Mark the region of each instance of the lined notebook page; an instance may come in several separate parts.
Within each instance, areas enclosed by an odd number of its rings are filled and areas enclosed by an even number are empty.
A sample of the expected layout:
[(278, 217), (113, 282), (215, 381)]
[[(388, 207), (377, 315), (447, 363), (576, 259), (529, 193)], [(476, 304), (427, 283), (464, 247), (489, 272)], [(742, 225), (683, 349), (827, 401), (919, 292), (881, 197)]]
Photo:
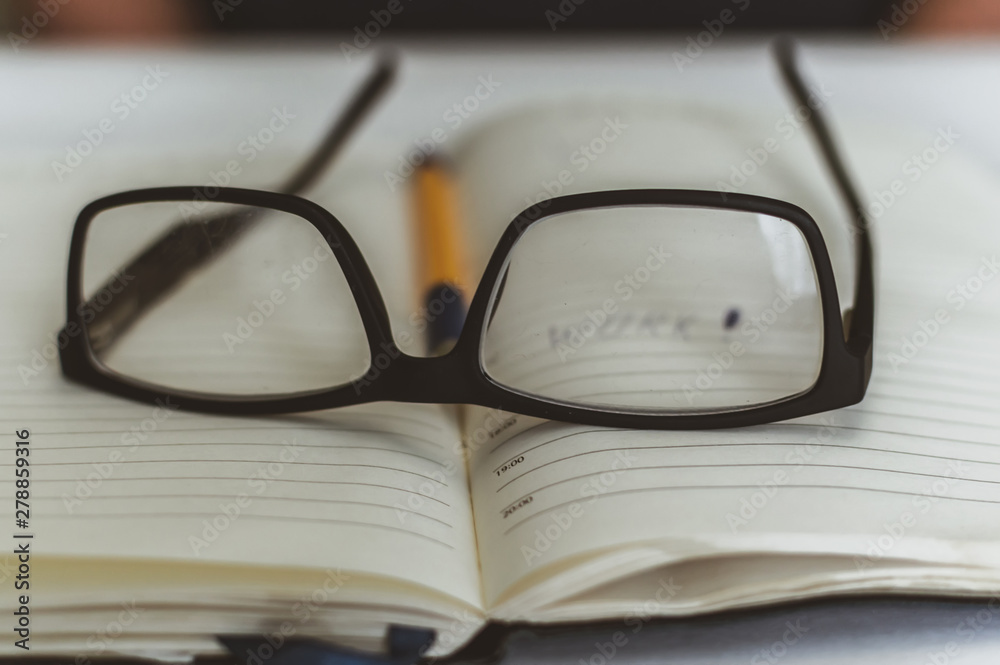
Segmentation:
[[(898, 587), (949, 589), (985, 591), (996, 587), (1000, 515), (1000, 355), (995, 348), (1000, 280), (983, 283), (971, 300), (955, 295), (959, 284), (977, 287), (976, 276), (994, 274), (1000, 231), (990, 218), (998, 203), (992, 182), (957, 152), (948, 155), (875, 224), (879, 279), (876, 367), (867, 398), (855, 407), (796, 421), (740, 430), (697, 432), (620, 431), (530, 421), (499, 412), (479, 411), (465, 433), (473, 448), (473, 495), (488, 604), (503, 604), (500, 615), (517, 617), (606, 583), (687, 558), (765, 553), (844, 556), (842, 571), (815, 578), (789, 571), (783, 580), (785, 597), (820, 590), (858, 588), (879, 578), (878, 570), (907, 560), (930, 567), (981, 566), (973, 581), (943, 572), (936, 580), (922, 568)], [(600, 132), (602, 116), (618, 117), (630, 129), (582, 172), (575, 172), (566, 192), (627, 186), (710, 188), (771, 134), (783, 112), (730, 115), (728, 140), (736, 143), (720, 153), (697, 150), (701, 137), (713, 136), (714, 112), (692, 113), (678, 105), (569, 103), (551, 113), (487, 127), (465, 147), (471, 214), (485, 231), (476, 237), (495, 237), (516, 212), (508, 205), (479, 205), (483, 175), (506, 165), (512, 184), (504, 199), (534, 196), (563, 169), (572, 169), (570, 154)], [(838, 246), (837, 209), (804, 134), (795, 134), (742, 191), (779, 197), (803, 205), (820, 222), (834, 251)], [(850, 160), (857, 168), (865, 196), (900, 176), (899, 164), (935, 137), (902, 135), (891, 142), (881, 130), (844, 125)], [(730, 603), (740, 595), (735, 575)], [(717, 135), (712, 148), (729, 145)], [(838, 280), (850, 282), (850, 274), (840, 270)]]
[[(269, 418), (214, 417), (133, 403), (66, 382), (61, 376), (49, 335), (64, 323), (66, 255), (72, 223), (80, 207), (108, 189), (177, 182), (166, 167), (121, 171), (128, 158), (107, 153), (93, 171), (106, 174), (101, 182), (86, 178), (57, 196), (29, 183), (45, 182), (47, 165), (31, 165), (6, 179), (7, 220), (4, 224), (2, 309), (8, 314), (0, 342), (2, 365), (0, 420), (9, 433), (26, 428), (31, 433), (32, 519), (38, 557), (105, 557), (128, 561), (151, 559), (197, 563), (216, 562), (353, 571), (357, 578), (380, 576), (439, 591), (473, 608), (481, 604), (469, 498), (454, 417), (435, 406), (382, 405), (319, 414)], [(324, 194), (363, 248), (379, 280), (391, 283), (385, 292), (393, 317), (405, 318), (412, 309), (406, 285), (411, 277), (404, 243), (382, 243), (384, 233), (406, 233), (396, 225), (406, 223), (403, 209), (382, 195), (377, 168), (359, 164), (341, 169)], [(162, 334), (157, 352), (169, 365), (169, 354), (186, 350), (190, 337)], [(1, 482), (12, 497), (12, 472)], [(0, 461), (10, 472), (15, 456)], [(242, 185), (254, 186), (252, 173)]]

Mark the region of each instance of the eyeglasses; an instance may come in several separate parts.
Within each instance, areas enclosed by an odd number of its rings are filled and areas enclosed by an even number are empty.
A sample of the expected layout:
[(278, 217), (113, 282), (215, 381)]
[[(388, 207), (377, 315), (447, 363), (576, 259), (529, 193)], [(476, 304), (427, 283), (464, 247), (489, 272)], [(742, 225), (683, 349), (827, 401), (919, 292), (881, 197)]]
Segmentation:
[[(810, 125), (823, 158), (850, 211), (856, 261), (854, 306), (842, 315), (830, 259), (820, 229), (809, 213), (787, 202), (758, 196), (712, 191), (660, 189), (604, 191), (558, 197), (518, 215), (506, 229), (488, 263), (453, 349), (434, 358), (405, 355), (393, 338), (386, 307), (362, 254), (341, 223), (328, 210), (295, 195), (313, 182), (390, 84), (395, 66), (387, 60), (370, 76), (309, 161), (278, 193), (231, 188), (171, 187), (124, 192), (97, 200), (83, 209), (74, 228), (69, 259), (67, 317), (60, 363), (67, 378), (107, 392), (150, 403), (167, 398), (181, 408), (218, 414), (271, 414), (310, 411), (377, 401), (475, 404), (551, 420), (624, 428), (695, 429), (747, 426), (807, 415), (857, 403), (863, 398), (871, 374), (874, 302), (871, 247), (865, 213), (819, 108), (811, 105)], [(810, 99), (790, 42), (779, 42), (774, 51), (787, 88), (804, 109)], [(428, 305), (427, 317), (444, 311), (456, 291), (444, 288)]]

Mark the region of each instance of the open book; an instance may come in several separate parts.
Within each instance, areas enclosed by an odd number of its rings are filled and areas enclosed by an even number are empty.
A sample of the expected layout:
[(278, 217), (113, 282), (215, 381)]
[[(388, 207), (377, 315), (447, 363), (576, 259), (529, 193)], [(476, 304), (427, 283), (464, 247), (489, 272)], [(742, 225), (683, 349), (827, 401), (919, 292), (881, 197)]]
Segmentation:
[[(17, 611), (19, 594), (30, 594), (32, 651), (96, 656), (120, 653), (172, 658), (220, 651), (215, 635), (262, 634), (264, 651), (292, 636), (315, 636), (363, 649), (379, 650), (389, 624), (429, 627), (438, 634), (428, 656), (456, 653), (490, 623), (616, 621), (632, 632), (651, 619), (830, 594), (862, 592), (988, 594), (1000, 591), (1000, 356), (994, 345), (999, 315), (997, 189), (955, 150), (917, 178), (899, 164), (934, 143), (934, 135), (896, 138), (860, 126), (842, 134), (863, 192), (882, 193), (898, 178), (908, 191), (874, 219), (880, 272), (876, 365), (868, 396), (859, 406), (802, 420), (740, 430), (687, 432), (621, 431), (543, 422), (492, 409), (385, 404), (285, 417), (218, 417), (137, 405), (63, 381), (47, 351), (47, 332), (61, 325), (63, 251), (31, 259), (58, 279), (15, 279), (5, 267), (3, 346), (6, 366), (0, 417), (10, 431), (27, 430), (33, 473), (30, 591), (15, 591), (17, 560), (5, 559), (3, 612)], [(844, 217), (805, 131), (788, 120), (778, 97), (772, 109), (730, 111), (662, 101), (578, 99), (513, 112), (468, 132), (453, 149), (476, 267), (480, 271), (506, 223), (543, 195), (630, 187), (725, 188), (784, 199), (806, 208), (822, 226), (838, 273), (842, 303), (850, 303), (849, 239)], [(315, 198), (343, 221), (369, 258), (404, 352), (422, 353), (407, 242), (384, 242), (408, 234), (406, 191), (389, 189), (383, 165), (357, 160), (340, 168)], [(748, 178), (737, 170), (770, 138), (781, 147)], [(164, 328), (163, 357), (183, 351), (184, 333)], [(53, 233), (68, 236), (70, 217), (51, 222)], [(8, 638), (0, 654), (22, 654)], [(2, 483), (12, 498), (13, 476)]]

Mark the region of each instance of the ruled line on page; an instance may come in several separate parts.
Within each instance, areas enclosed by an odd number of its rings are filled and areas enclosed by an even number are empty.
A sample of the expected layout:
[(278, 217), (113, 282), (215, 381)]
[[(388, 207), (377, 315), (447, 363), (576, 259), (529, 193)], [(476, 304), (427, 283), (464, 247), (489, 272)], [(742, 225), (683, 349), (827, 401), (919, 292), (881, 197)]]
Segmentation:
[[(308, 467), (335, 467), (370, 468), (411, 475), (448, 487), (445, 481), (409, 470), (381, 465), (354, 463), (314, 462), (283, 461), (278, 462), (283, 465), (296, 465)], [(117, 465), (154, 464), (212, 464), (217, 463), (236, 464), (260, 464), (269, 462), (274, 460), (224, 459), (156, 459), (152, 460), (119, 460), (113, 463)], [(40, 467), (85, 466), (103, 462), (105, 460), (88, 460), (76, 462), (36, 462), (33, 466)], [(0, 463), (0, 467), (15, 467), (14, 463)]]
[[(439, 460), (409, 451), (375, 446), (310, 444), (296, 443), (297, 447), (310, 448), (326, 451), (333, 450), (348, 450), (375, 451), (414, 457), (440, 467), (445, 465)], [(146, 441), (138, 444), (138, 448), (145, 449), (161, 447), (202, 447), (207, 446), (216, 447), (235, 446), (239, 447), (246, 446), (274, 447), (285, 446), (285, 442), (256, 442), (234, 441), (206, 442), (169, 442), (157, 443)], [(130, 444), (102, 445), (55, 446), (45, 444), (44, 448), (37, 449), (36, 452), (82, 450), (110, 450), (136, 447)], [(32, 431), (33, 436), (40, 434)]]
[[(452, 524), (436, 517), (407, 508), (401, 506), (381, 504), (373, 502), (350, 500), (304, 497), (291, 497), (262, 494), (253, 496), (254, 502), (266, 503), (271, 502), (295, 502), (344, 505), (352, 505), (369, 508), (390, 510), (404, 512), (436, 522), (450, 529), (455, 528)], [(134, 494), (94, 495), (87, 497), (87, 502), (96, 501), (125, 500), (154, 500), (165, 499), (175, 502), (179, 499), (210, 499), (233, 500), (233, 494), (201, 494), (185, 492), (170, 494)], [(35, 495), (32, 500), (43, 501), (64, 501), (63, 496), (41, 496)], [(74, 511), (73, 515), (89, 514)]]
[[(440, 423), (386, 411), (375, 416), (364, 414), (341, 412), (332, 409), (319, 411), (259, 416), (237, 416), (225, 414), (199, 414), (188, 412), (172, 412), (171, 419), (178, 421), (225, 421), (249, 423), (259, 423), (258, 427), (243, 426), (244, 430), (271, 427), (268, 422), (280, 422), (291, 428), (335, 430), (340, 428), (342, 421), (356, 420), (366, 420), (377, 417), (381, 421), (396, 422), (421, 426), (441, 432)], [(62, 412), (68, 409), (82, 409), (90, 411), (96, 408), (113, 411), (130, 412), (140, 409), (156, 408), (152, 405), (94, 392), (54, 393), (40, 390), (34, 391), (20, 389), (0, 390), (0, 394), (23, 395), (31, 394), (31, 400), (26, 403), (17, 403), (5, 398), (2, 403), (8, 407), (43, 409)], [(204, 427), (209, 431), (217, 429), (236, 429), (240, 428), (225, 422), (216, 427)], [(86, 417), (80, 420), (100, 422), (104, 417)], [(384, 433), (382, 429), (372, 429), (376, 433)], [(299, 422), (308, 418), (313, 422)], [(48, 413), (43, 418), (49, 420)], [(59, 417), (52, 420), (58, 423)], [(136, 413), (134, 417), (143, 418)], [(124, 420), (129, 416), (120, 416)], [(69, 422), (75, 418), (66, 418)]]
[[(560, 370), (575, 372), (580, 371), (576, 368), (598, 363), (613, 363), (620, 364), (623, 368), (629, 365), (637, 365), (655, 360), (667, 360), (680, 359), (700, 364), (711, 359), (701, 354), (694, 355), (689, 351), (681, 351), (668, 353), (651, 352), (647, 349), (638, 351), (622, 352), (617, 352), (613, 354), (584, 356), (578, 358), (574, 357), (572, 364), (557, 360), (548, 363), (540, 362), (538, 358), (534, 358), (530, 364), (530, 369), (512, 378), (510, 382), (520, 384), (529, 378), (540, 375), (551, 374)], [(768, 358), (755, 358), (743, 357), (749, 362), (745, 364), (760, 364), (766, 366), (760, 373), (765, 374), (769, 372), (766, 368)], [(647, 370), (625, 370), (608, 374), (620, 374), (641, 375)], [(811, 357), (809, 364), (815, 364)], [(680, 369), (675, 371), (682, 372), (686, 370)], [(787, 356), (781, 359), (786, 360)]]
[[(778, 468), (788, 467), (797, 468), (825, 468), (856, 471), (869, 471), (879, 473), (894, 474), (952, 480), (959, 482), (968, 482), (981, 483), (1000, 486), (1000, 480), (977, 479), (919, 472), (842, 464), (790, 463), (769, 462), (771, 463), (744, 463), (636, 466), (615, 470), (616, 475), (644, 471), (694, 469)], [(564, 478), (548, 484), (533, 488), (523, 495), (512, 501), (510, 505), (514, 504), (530, 495), (567, 483), (581, 480), (599, 475), (601, 472), (590, 472), (585, 474)]]
[[(308, 480), (279, 478), (269, 478), (267, 483), (283, 483), (313, 485), (340, 485), (377, 488), (399, 492), (421, 497), (440, 504), (451, 509), (451, 505), (442, 499), (407, 488), (376, 483), (353, 481)], [(217, 476), (152, 476), (130, 477), (111, 476), (102, 479), (102, 483), (109, 483), (163, 481), (179, 482), (192, 480), (221, 482), (232, 481), (246, 483), (247, 477)], [(49, 483), (75, 483), (77, 478), (38, 478), (32, 480), (32, 484)], [(14, 483), (14, 479), (1, 479), (0, 484)]]
[[(948, 500), (962, 502), (970, 502), (1000, 505), (1000, 500), (979, 499), (930, 494), (875, 488), (837, 485), (809, 485), (783, 484), (781, 489), (820, 490), (841, 490), (899, 495), (919, 497), (936, 500)], [(682, 486), (647, 488), (638, 488), (605, 492), (595, 499), (604, 501), (608, 498), (629, 494), (695, 490), (708, 490), (715, 491), (732, 489), (737, 490), (759, 490), (759, 485), (688, 485)], [(550, 506), (524, 517), (502, 533), (506, 536), (515, 529), (528, 521), (573, 504), (582, 502), (579, 497), (571, 500)]]
[[(755, 447), (759, 446), (776, 447), (792, 447), (809, 445), (805, 442), (734, 442), (732, 443), (686, 444), (659, 446), (635, 446), (606, 448), (578, 453), (551, 460), (530, 468), (501, 485), (496, 491), (498, 493), (512, 483), (536, 471), (557, 463), (590, 455), (604, 454), (619, 451), (673, 450), (678, 449), (714, 449), (728, 447)], [(888, 454), (895, 454), (925, 459), (937, 459), (945, 461), (973, 463), (1000, 466), (1000, 461), (979, 460), (919, 453), (841, 444), (824, 443), (819, 445), (825, 448), (834, 448)], [(724, 468), (728, 466), (830, 466), (838, 468), (855, 468), (836, 465), (788, 464), (765, 464), (755, 465), (737, 464), (721, 465), (694, 465), (694, 467), (706, 466)], [(523, 451), (514, 459), (544, 445), (544, 443)], [(683, 465), (676, 467), (634, 467), (639, 468), (692, 468), (691, 466)], [(983, 481), (999, 484), (999, 481)], [(891, 469), (880, 469), (882, 470), (896, 472)], [(869, 468), (868, 470), (881, 470)], [(505, 465), (499, 465), (498, 469)]]
[[(343, 431), (350, 433), (368, 433), (390, 437), (397, 436), (410, 440), (429, 444), (439, 449), (443, 445), (433, 440), (402, 433), (382, 430), (341, 430), (335, 427), (294, 428), (279, 425), (271, 426), (266, 425), (237, 427), (199, 428), (181, 428), (165, 426), (157, 428), (157, 432), (168, 433), (195, 433), (202, 434), (215, 432), (260, 431), (287, 431), (293, 434), (298, 431), (313, 431), (317, 430), (333, 434)], [(32, 430), (32, 435), (49, 437), (64, 436), (86, 436), (94, 434), (99, 435), (103, 434), (120, 435), (130, 433), (128, 429), (113, 430), (45, 431)], [(136, 418), (133, 422), (143, 420), (140, 418)], [(24, 417), (20, 421), (11, 422), (24, 422)]]
[[(547, 391), (554, 387), (578, 382), (623, 377), (650, 378), (664, 376), (691, 375), (691, 370), (685, 369), (652, 371), (648, 370), (624, 371), (618, 372), (614, 371), (591, 374), (583, 374), (565, 378), (532, 387), (532, 391), (538, 394), (548, 394)], [(767, 376), (771, 377), (808, 376), (808, 372), (797, 373), (780, 370), (740, 370), (737, 375), (743, 377)], [(610, 395), (656, 392), (675, 393), (683, 393), (683, 387), (676, 390), (634, 391), (617, 391), (610, 393), (598, 393), (602, 395), (612, 394)], [(724, 392), (731, 389), (722, 388), (718, 390)], [(578, 397), (586, 398), (593, 395), (582, 395)]]
[[(452, 550), (456, 549), (453, 545), (430, 535), (418, 532), (393, 525), (338, 519), (312, 518), (300, 516), (278, 515), (263, 515), (254, 513), (242, 512), (239, 520), (295, 522), (367, 528), (386, 530), (405, 534), (432, 542)], [(82, 513), (70, 515), (52, 515), (46, 516), (46, 520), (114, 519), (186, 518), (215, 518), (219, 513), (194, 513), (160, 512), (147, 511), (131, 513), (110, 513), (94, 514)]]
[[(987, 446), (1000, 451), (1000, 445), (966, 440), (945, 438), (907, 433), (831, 424), (815, 425), (800, 423), (774, 423), (767, 427), (780, 425), (789, 428), (811, 429), (822, 428), (855, 430), (868, 433), (878, 433), (903, 437), (915, 437), (940, 442)], [(794, 446), (811, 445), (808, 440), (785, 442), (731, 442), (696, 444), (680, 444), (661, 446), (642, 446), (606, 448), (602, 451), (658, 449), (710, 448), (728, 446), (760, 445), (781, 446)], [(588, 434), (600, 433), (605, 434), (627, 430), (606, 429), (591, 429), (573, 432), (551, 439), (547, 439), (531, 447), (513, 454), (493, 469), (494, 473), (515, 458), (565, 439)], [(952, 456), (934, 455), (863, 446), (852, 446), (825, 442), (812, 445), (835, 448), (856, 449), (862, 451), (877, 451), (949, 460), (991, 464), (998, 463), (985, 460), (973, 460)], [(525, 429), (516, 436), (506, 441), (512, 441), (528, 433)], [(535, 429), (550, 423), (545, 423), (530, 429)]]

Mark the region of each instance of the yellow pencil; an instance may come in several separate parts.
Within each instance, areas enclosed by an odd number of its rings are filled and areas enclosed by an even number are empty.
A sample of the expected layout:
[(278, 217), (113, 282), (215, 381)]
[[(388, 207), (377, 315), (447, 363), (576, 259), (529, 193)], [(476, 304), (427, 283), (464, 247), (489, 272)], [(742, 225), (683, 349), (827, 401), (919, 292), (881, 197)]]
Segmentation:
[(418, 252), (418, 285), (426, 322), (428, 351), (435, 356), (447, 353), (458, 339), (466, 317), (468, 304), (463, 290), (468, 285), (465, 237), (460, 218), (456, 183), (449, 165), (439, 158), (430, 157), (415, 171), (413, 191), (415, 228)]

